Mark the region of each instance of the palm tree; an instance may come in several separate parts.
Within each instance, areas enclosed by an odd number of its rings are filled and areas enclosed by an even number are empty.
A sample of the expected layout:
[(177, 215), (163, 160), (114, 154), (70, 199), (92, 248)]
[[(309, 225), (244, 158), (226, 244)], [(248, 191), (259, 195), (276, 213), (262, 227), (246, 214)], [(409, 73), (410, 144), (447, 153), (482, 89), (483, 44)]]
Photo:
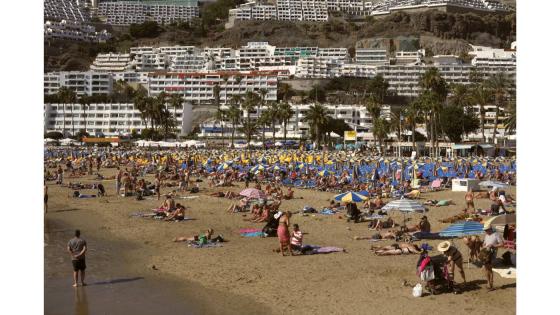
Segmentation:
[(508, 111), (509, 115), (505, 122), (505, 129), (508, 134), (512, 134), (511, 133), (516, 131), (516, 109), (515, 102), (511, 100), (508, 107)]
[(84, 133), (87, 133), (87, 127), (86, 110), (90, 105), (90, 97), (86, 95), (82, 95), (79, 99), (79, 102), (82, 108), (83, 114)]
[(222, 78), (224, 86), (224, 91), (225, 93), (224, 97), (224, 101), (227, 105), (228, 102), (227, 93), (227, 86), (229, 78), (229, 76), (228, 75), (224, 75)]
[(380, 116), (381, 112), (381, 107), (375, 98), (372, 97), (366, 106), (366, 109), (370, 116), (372, 121), (372, 130), (371, 128), (373, 139), (374, 137), (374, 143), (375, 145), (376, 138), (375, 131), (374, 133), (375, 128), (375, 124)]
[[(472, 113), (472, 109), (473, 99), (470, 89), (467, 85), (459, 84), (452, 84), (451, 87), (451, 94), (449, 97), (449, 104), (460, 108), (467, 111), (470, 115)], [(463, 123), (463, 134), (465, 129)]]
[(447, 84), (445, 80), (441, 75), (438, 69), (434, 67), (430, 67), (426, 71), (420, 78), (419, 84), (422, 89), (422, 94), (420, 97), (422, 100), (427, 118), (429, 118), (430, 124), (431, 155), (436, 154), (436, 141), (438, 141), (437, 130), (438, 130), (437, 121), (443, 104), (447, 98), (448, 90)]
[(284, 144), (285, 142), (286, 144), (287, 136), (287, 125), (289, 121), (293, 116), (295, 112), (290, 104), (286, 102), (281, 102), (283, 103), (280, 103), (277, 116), (283, 125)]
[(487, 88), (487, 84), (477, 83), (471, 88), (471, 95), (474, 103), (479, 105), (480, 111), (479, 115), (480, 119), (480, 125), (482, 136), (482, 142), (484, 143), (486, 142), (485, 133), (485, 117), (486, 111), (484, 106), (490, 103), (491, 97), (491, 91)]
[(147, 129), (148, 109), (148, 98), (144, 93), (140, 92), (139, 93), (140, 89), (139, 89), (133, 99), (134, 106), (140, 113), (140, 117), (144, 125), (145, 129)]
[[(259, 115), (262, 115), (261, 110), (262, 107), (266, 106), (267, 102), (266, 97), (268, 93), (268, 92), (266, 89), (262, 88), (257, 91), (257, 92), (260, 99), (260, 102), (258, 102), (258, 109)], [(266, 125), (262, 125), (262, 133), (263, 149), (266, 149), (265, 140), (265, 130), (264, 126)]]
[(277, 102), (273, 102), (268, 105), (268, 107), (266, 111), (268, 116), (268, 123), (269, 121), (272, 129), (272, 140), (274, 144), (276, 141), (275, 132), (276, 134), (276, 123), (278, 120), (279, 109), (279, 105)]
[(321, 130), (327, 122), (327, 110), (323, 105), (319, 104), (313, 104), (305, 114), (303, 121), (308, 123), (313, 133), (311, 134), (315, 137), (315, 141), (318, 147), (321, 142)]
[(252, 137), (252, 136), (256, 134), (257, 132), (258, 125), (248, 120), (245, 119), (241, 121), (241, 126), (240, 130), (245, 136), (247, 143), (248, 147), (249, 147)]
[[(235, 106), (230, 106), (227, 111), (226, 115), (230, 122), (232, 126), (231, 131), (231, 146), (233, 149), (236, 128), (239, 123), (242, 114), (239, 108)], [(232, 96), (232, 101), (235, 96), (239, 96), (235, 94), (233, 98)]]
[(219, 121), (220, 121), (221, 130), (222, 144), (225, 144), (224, 131), (224, 121), (226, 118), (226, 111), (221, 109), (222, 108), (218, 108), (214, 115), (214, 118)]
[[(179, 94), (173, 94), (169, 99), (169, 105), (174, 109), (174, 113), (173, 118), (176, 122), (177, 119), (177, 110), (178, 108), (182, 109), (183, 107), (183, 97)], [(180, 132), (177, 132), (177, 136), (178, 138), (178, 133)]]
[(407, 125), (411, 128), (412, 136), (412, 140), (414, 151), (417, 151), (415, 134), (416, 132), (416, 124), (421, 115), (421, 105), (422, 105), (419, 100), (420, 99), (415, 99), (415, 100), (408, 104), (407, 108), (405, 110), (405, 121)]
[(400, 155), (400, 145), (402, 129), (403, 109), (401, 108), (392, 108), (390, 115), (390, 121), (389, 130), (392, 131), (396, 131), (397, 135), (397, 140), (399, 143), (398, 151), (399, 157)]
[(384, 154), (384, 141), (387, 136), (387, 134), (389, 130), (389, 123), (384, 119), (380, 117), (379, 117), (375, 119), (375, 123), (374, 125), (373, 132), (376, 138), (379, 139), (379, 143), (381, 148), (381, 153)]
[(496, 111), (494, 122), (493, 134), (492, 139), (492, 143), (496, 143), (496, 138), (498, 123), (498, 118), (500, 111), (500, 107), (504, 108), (503, 107), (507, 98), (509, 93), (509, 89), (512, 85), (510, 80), (503, 72), (499, 72), (488, 79), (488, 85), (492, 92), (496, 108), (495, 113)]
[(72, 134), (74, 134), (73, 112), (73, 108), (72, 110), (73, 105), (76, 101), (76, 93), (72, 90), (67, 87), (63, 86), (58, 90), (57, 95), (60, 101), (62, 102), (63, 106), (63, 116), (64, 114), (63, 123), (63, 134), (65, 134), (66, 128), (65, 130), (66, 114), (65, 116), (66, 110), (66, 104), (71, 104), (72, 122), (72, 127), (73, 131)]

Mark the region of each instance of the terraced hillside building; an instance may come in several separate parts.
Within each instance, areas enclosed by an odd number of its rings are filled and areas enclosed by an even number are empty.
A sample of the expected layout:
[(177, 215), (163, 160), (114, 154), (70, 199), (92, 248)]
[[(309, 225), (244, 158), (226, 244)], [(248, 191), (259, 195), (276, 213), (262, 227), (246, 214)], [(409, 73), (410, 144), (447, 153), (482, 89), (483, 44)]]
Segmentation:
[(121, 25), (140, 24), (149, 21), (154, 21), (160, 24), (168, 24), (173, 22), (188, 21), (199, 16), (198, 0), (120, 0), (116, 1), (108, 0), (103, 1), (98, 4), (97, 16), (105, 20), (107, 24), (116, 25)]
[(510, 8), (506, 5), (496, 0), (384, 0), (374, 4), (371, 9), (370, 15), (377, 16), (382, 15), (386, 15), (397, 12), (402, 12), (413, 13), (436, 9), (445, 12), (461, 13), (472, 12), (495, 13), (500, 13), (509, 12)]

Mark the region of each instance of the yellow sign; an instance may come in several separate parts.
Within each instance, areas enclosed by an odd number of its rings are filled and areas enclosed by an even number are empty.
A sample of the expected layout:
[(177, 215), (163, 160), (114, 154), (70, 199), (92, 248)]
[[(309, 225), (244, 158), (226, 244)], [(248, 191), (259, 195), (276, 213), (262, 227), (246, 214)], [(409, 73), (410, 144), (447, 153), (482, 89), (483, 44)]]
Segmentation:
[(357, 132), (355, 131), (345, 131), (344, 134), (344, 140), (347, 141), (356, 141), (357, 139)]

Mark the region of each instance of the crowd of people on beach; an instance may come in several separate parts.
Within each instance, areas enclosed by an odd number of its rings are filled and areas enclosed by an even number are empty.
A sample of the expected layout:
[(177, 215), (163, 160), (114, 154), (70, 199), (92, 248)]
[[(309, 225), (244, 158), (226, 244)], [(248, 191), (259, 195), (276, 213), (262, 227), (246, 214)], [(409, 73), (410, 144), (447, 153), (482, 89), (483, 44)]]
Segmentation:
[[(292, 212), (282, 210), (282, 201), (297, 198), (295, 188), (334, 192), (355, 191), (366, 197), (360, 208), (355, 201), (339, 202), (333, 199), (319, 211), (310, 207), (301, 210), (302, 215), (313, 213), (345, 215), (348, 221), (358, 223), (367, 221), (373, 236), (354, 236), (354, 240), (392, 240), (398, 243), (386, 246), (370, 246), (374, 254), (381, 256), (411, 254), (420, 254), (417, 266), (418, 276), (427, 283), (427, 287), (434, 292), (438, 278), (445, 278), (448, 287), (456, 291), (454, 273), (458, 271), (464, 284), (466, 280), (463, 264), (463, 255), (451, 241), (443, 241), (436, 248), (445, 258), (442, 264), (429, 255), (430, 246), (425, 242), (420, 246), (412, 242), (434, 236), (428, 217), (424, 214), (417, 224), (399, 224), (383, 209), (388, 199), (418, 199), (423, 192), (439, 190), (449, 186), (452, 178), (469, 178), (498, 181), (508, 185), (516, 185), (516, 160), (501, 158), (421, 158), (413, 160), (409, 158), (373, 159), (366, 154), (343, 152), (310, 152), (293, 150), (251, 151), (235, 150), (231, 151), (199, 149), (168, 150), (79, 148), (46, 148), (45, 153), (45, 213), (48, 208), (48, 182), (68, 188), (74, 198), (104, 197), (113, 194), (105, 188), (102, 181), (115, 181), (114, 195), (120, 198), (134, 197), (138, 200), (149, 198), (163, 201), (150, 216), (166, 221), (182, 221), (186, 219), (187, 206), (174, 200), (187, 193), (194, 195), (202, 192), (201, 183), (205, 181), (210, 188), (243, 186), (245, 189), (238, 193), (235, 189), (209, 192), (205, 195), (230, 200), (230, 205), (224, 210), (228, 213), (246, 213), (245, 221), (264, 225), (261, 236), (277, 236), (279, 246), (273, 250), (284, 255), (344, 252), (344, 248), (315, 246), (303, 243), (303, 233), (298, 224), (291, 224)], [(465, 220), (483, 221), (484, 217), (510, 213), (508, 209), (515, 204), (515, 197), (495, 187), (487, 191), (477, 192), (470, 190), (465, 194), (465, 206), (462, 212), (440, 221), (450, 223)], [(496, 260), (497, 248), (504, 247), (504, 238), (489, 227), (483, 241), (477, 236), (466, 237), (464, 241), (469, 249), (469, 261), (478, 261), (484, 266), (489, 290), (494, 290), (492, 267)], [(174, 242), (185, 242), (197, 246), (225, 242), (223, 235), (213, 236), (214, 230), (210, 228), (201, 234), (175, 237)], [(452, 199), (423, 201), (424, 207), (443, 207), (456, 204)], [(487, 197), (492, 203), (490, 209), (476, 209), (475, 200)], [(104, 176), (100, 174), (102, 168), (111, 168), (114, 175)], [(97, 194), (82, 194), (84, 189), (96, 189)], [(80, 183), (85, 179), (97, 182), (93, 184)], [(171, 192), (162, 194), (164, 188), (172, 188)], [(516, 239), (508, 234), (507, 241)], [(148, 175), (153, 175), (153, 181), (148, 181)], [(509, 232), (516, 229), (511, 225)]]

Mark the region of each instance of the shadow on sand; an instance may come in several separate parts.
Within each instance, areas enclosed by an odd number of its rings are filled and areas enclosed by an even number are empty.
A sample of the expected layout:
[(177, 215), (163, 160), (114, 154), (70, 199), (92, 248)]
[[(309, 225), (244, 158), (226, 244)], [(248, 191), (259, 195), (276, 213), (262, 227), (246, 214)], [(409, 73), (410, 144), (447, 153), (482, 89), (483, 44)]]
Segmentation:
[(116, 284), (130, 282), (144, 279), (144, 277), (135, 277), (131, 278), (125, 278), (115, 279), (104, 281), (97, 282), (88, 284), (88, 286), (101, 285)]

